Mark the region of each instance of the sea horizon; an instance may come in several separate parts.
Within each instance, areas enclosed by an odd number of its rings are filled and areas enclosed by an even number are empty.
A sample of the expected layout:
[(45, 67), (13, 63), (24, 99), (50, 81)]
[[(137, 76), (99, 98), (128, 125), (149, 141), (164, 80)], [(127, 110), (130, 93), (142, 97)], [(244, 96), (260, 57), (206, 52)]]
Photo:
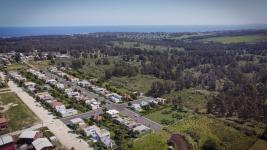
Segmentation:
[(110, 32), (137, 32), (141, 33), (162, 32), (172, 33), (191, 32), (205, 32), (235, 30), (256, 30), (267, 29), (267, 24), (263, 24), (259, 25), (102, 25), (80, 26), (34, 26), (12, 27), (0, 27), (0, 37), (3, 38), (19, 37), (30, 36), (34, 36), (57, 35), (64, 35), (85, 34), (93, 33)]

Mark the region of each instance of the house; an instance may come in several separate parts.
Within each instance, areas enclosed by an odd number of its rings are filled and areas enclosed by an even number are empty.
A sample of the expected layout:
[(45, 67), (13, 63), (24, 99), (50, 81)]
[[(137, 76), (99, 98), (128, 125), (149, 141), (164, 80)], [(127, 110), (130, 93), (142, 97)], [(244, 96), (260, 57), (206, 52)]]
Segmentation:
[(57, 88), (63, 90), (64, 88), (64, 84), (60, 83), (57, 83), (56, 86)]
[(105, 129), (100, 129), (102, 130), (97, 130), (96, 133), (98, 140), (99, 140), (104, 144), (106, 148), (111, 148), (113, 146), (113, 142), (110, 137), (110, 132), (109, 131)]
[(80, 93), (72, 90), (70, 91), (68, 91), (67, 94), (68, 97), (71, 98), (80, 96)]
[(159, 98), (159, 97), (155, 99), (158, 103), (163, 104), (165, 104), (166, 100), (167, 99)]
[(74, 109), (61, 109), (57, 110), (59, 114), (63, 117), (66, 117), (78, 114), (78, 111)]
[(62, 103), (55, 100), (53, 102), (49, 103), (50, 106), (57, 111), (61, 110), (65, 110), (66, 109), (64, 105), (63, 103), (62, 105)]
[(110, 137), (110, 132), (108, 130), (104, 129), (99, 129), (101, 130), (96, 130), (96, 135), (97, 135), (99, 139), (106, 137)]
[(94, 125), (92, 126), (90, 126), (83, 129), (83, 131), (86, 136), (91, 137), (94, 142), (96, 142), (98, 139), (96, 132), (100, 130), (100, 128), (98, 126)]
[(13, 137), (9, 135), (1, 135), (0, 138), (0, 150), (15, 150), (16, 148), (16, 143), (14, 141)]
[(95, 122), (99, 122), (99, 121), (103, 120), (103, 117), (99, 115), (95, 115), (92, 117)]
[(48, 92), (45, 92), (41, 93), (37, 93), (36, 95), (39, 100), (44, 101), (52, 100), (53, 98)]
[(0, 117), (0, 130), (8, 128), (8, 124), (6, 119), (4, 118), (6, 117)]
[(56, 85), (57, 83), (58, 82), (54, 79), (48, 79), (44, 82), (47, 83), (51, 85)]
[(145, 107), (149, 105), (149, 103), (145, 101), (142, 101), (140, 104), (141, 107)]
[(138, 111), (138, 112), (142, 111), (142, 109), (140, 105), (141, 104), (132, 104), (132, 106), (131, 106), (133, 110)]
[(32, 142), (32, 144), (35, 149), (36, 150), (52, 150), (53, 148), (53, 144), (46, 138), (38, 138)]
[(107, 115), (112, 118), (114, 118), (118, 116), (119, 113), (120, 112), (114, 109), (113, 109), (111, 110), (106, 111)]
[(32, 82), (24, 82), (24, 86), (27, 88), (34, 88), (36, 85), (36, 83)]
[(122, 96), (119, 95), (115, 93), (112, 93), (112, 95), (111, 93), (109, 97), (112, 102), (117, 103), (121, 102), (122, 100)]
[(93, 110), (99, 109), (100, 107), (100, 103), (96, 101), (92, 102), (90, 105), (89, 103), (89, 107)]
[(71, 124), (78, 125), (79, 123), (83, 123), (85, 121), (83, 119), (79, 118), (75, 118), (70, 120)]
[(133, 131), (137, 131), (138, 133), (142, 133), (152, 130), (150, 128), (144, 125), (140, 125), (135, 127), (134, 126)]
[(94, 98), (87, 98), (89, 99), (85, 100), (85, 104), (90, 105), (91, 103), (96, 102), (96, 99)]
[(80, 81), (79, 80), (78, 85), (86, 88), (86, 87), (90, 87), (91, 85), (91, 83), (86, 80), (81, 80), (83, 81)]
[(35, 140), (38, 138), (40, 138), (44, 135), (42, 133), (38, 131), (34, 131), (26, 130), (27, 131), (23, 131), (18, 138), (19, 138), (19, 143), (23, 144), (27, 143), (25, 144), (30, 144)]

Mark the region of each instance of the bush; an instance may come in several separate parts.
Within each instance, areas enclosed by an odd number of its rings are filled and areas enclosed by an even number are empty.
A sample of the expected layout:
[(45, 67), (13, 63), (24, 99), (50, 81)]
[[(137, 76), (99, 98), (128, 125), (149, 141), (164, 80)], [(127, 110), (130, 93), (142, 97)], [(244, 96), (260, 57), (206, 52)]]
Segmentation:
[(208, 139), (204, 142), (204, 143), (201, 148), (203, 150), (218, 150), (219, 149), (218, 146), (217, 142), (214, 140), (210, 138)]

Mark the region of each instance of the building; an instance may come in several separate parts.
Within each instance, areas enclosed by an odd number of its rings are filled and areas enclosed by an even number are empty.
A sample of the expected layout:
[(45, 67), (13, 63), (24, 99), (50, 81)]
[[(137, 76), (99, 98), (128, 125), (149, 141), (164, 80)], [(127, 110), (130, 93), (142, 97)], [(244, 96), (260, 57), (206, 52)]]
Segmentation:
[(144, 125), (140, 125), (135, 127), (134, 126), (133, 131), (137, 131), (139, 133), (143, 133), (147, 132), (151, 130), (150, 128)]
[(53, 98), (48, 92), (45, 92), (41, 93), (37, 93), (36, 95), (39, 100), (44, 101), (52, 100)]
[(64, 88), (64, 84), (60, 83), (57, 83), (56, 86), (57, 88), (63, 90)]
[(123, 102), (122, 101), (122, 96), (119, 95), (115, 93), (113, 93), (109, 95), (110, 100), (115, 103)]
[(1, 117), (0, 115), (0, 130), (8, 128), (8, 124), (6, 119), (4, 118), (6, 117)]
[(16, 145), (12, 136), (8, 135), (1, 135), (0, 138), (0, 150), (14, 150), (16, 149)]
[(138, 112), (142, 111), (142, 109), (140, 105), (141, 104), (132, 104), (132, 106), (131, 106), (133, 110), (138, 111)]
[(54, 101), (48, 104), (54, 109), (57, 110), (57, 111), (62, 109), (66, 109), (63, 103), (59, 102), (55, 100), (56, 101)]
[(145, 101), (142, 101), (140, 104), (141, 107), (145, 107), (149, 105), (149, 103)]
[(155, 99), (158, 103), (163, 104), (165, 104), (166, 100), (167, 99), (159, 98), (159, 97)]
[(28, 131), (23, 131), (18, 138), (19, 138), (19, 143), (22, 144), (26, 144), (24, 143), (29, 144), (30, 144), (35, 140), (38, 138), (40, 138), (44, 135), (40, 132), (38, 131), (34, 131), (26, 130)]
[(119, 115), (119, 111), (118, 111), (114, 109), (106, 111), (107, 115), (112, 118), (114, 118), (118, 116)]
[(63, 117), (66, 117), (78, 114), (78, 111), (74, 109), (60, 109), (56, 111)]
[(100, 128), (98, 126), (94, 125), (92, 126), (90, 126), (83, 129), (84, 134), (89, 137), (91, 137), (91, 138), (95, 143), (98, 139), (96, 132), (100, 130)]
[(54, 79), (48, 79), (44, 82), (47, 83), (51, 85), (56, 85), (57, 83), (58, 82)]
[(80, 86), (84, 87), (84, 88), (92, 86), (91, 85), (91, 83), (86, 80), (81, 80), (83, 81), (79, 81), (78, 84)]
[(89, 107), (93, 110), (99, 109), (100, 107), (100, 103), (96, 101), (92, 102), (90, 105), (89, 103)]
[(32, 142), (32, 144), (35, 149), (36, 150), (52, 150), (53, 148), (53, 144), (46, 138), (38, 138)]

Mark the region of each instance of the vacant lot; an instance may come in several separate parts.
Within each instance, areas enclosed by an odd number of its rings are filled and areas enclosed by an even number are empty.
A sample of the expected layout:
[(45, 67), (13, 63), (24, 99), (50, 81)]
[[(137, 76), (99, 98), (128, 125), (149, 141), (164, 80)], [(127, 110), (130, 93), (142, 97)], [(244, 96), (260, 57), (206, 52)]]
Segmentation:
[(138, 91), (142, 93), (146, 93), (150, 88), (152, 83), (156, 81), (159, 81), (160, 79), (154, 77), (149, 75), (144, 75), (138, 74), (137, 76), (131, 77), (112, 77), (109, 81), (109, 83), (117, 87), (120, 87), (126, 89), (130, 91)]
[(16, 93), (4, 93), (0, 94), (0, 102), (4, 105), (11, 103), (16, 104), (14, 105), (4, 113), (7, 118), (8, 122), (9, 129), (10, 131), (14, 131), (22, 129), (23, 127), (27, 127), (33, 125), (36, 121), (37, 123), (38, 119), (28, 108), (15, 94)]
[(177, 110), (171, 108), (173, 107), (168, 107), (163, 109), (162, 109), (158, 111), (153, 112), (147, 115), (145, 115), (145, 117), (150, 119), (154, 121), (162, 124), (162, 121), (165, 120), (170, 121), (168, 122), (173, 122), (173, 123), (177, 121), (178, 120), (182, 119), (189, 116), (189, 113), (188, 112), (184, 112), (177, 109)]
[(198, 111), (202, 112), (206, 112), (206, 105), (211, 96), (216, 94), (216, 92), (213, 92), (205, 90), (189, 89), (185, 89), (181, 91), (174, 91), (169, 94), (164, 95), (165, 98), (170, 99), (174, 98), (181, 97), (183, 106), (184, 106), (192, 110), (194, 110), (198, 109)]
[(247, 35), (243, 36), (230, 36), (216, 37), (204, 39), (202, 41), (206, 42), (210, 42), (210, 41), (222, 43), (226, 44), (235, 43), (241, 43), (243, 42), (248, 43), (252, 43), (264, 41), (267, 41), (267, 35)]
[(177, 122), (176, 124), (172, 125), (167, 128), (168, 132), (164, 131), (156, 133), (153, 133), (147, 136), (142, 137), (134, 142), (133, 149), (145, 149), (149, 150), (158, 149), (166, 149), (167, 141), (172, 133), (180, 133), (185, 135), (187, 139), (196, 149), (200, 149), (204, 142), (208, 139), (212, 139), (218, 143), (222, 149), (233, 150), (244, 150), (249, 148), (256, 141), (256, 137), (251, 136), (247, 136), (243, 134), (239, 131), (233, 128), (228, 126), (223, 122), (216, 119), (212, 119), (204, 116), (195, 115), (197, 116), (189, 117)]

